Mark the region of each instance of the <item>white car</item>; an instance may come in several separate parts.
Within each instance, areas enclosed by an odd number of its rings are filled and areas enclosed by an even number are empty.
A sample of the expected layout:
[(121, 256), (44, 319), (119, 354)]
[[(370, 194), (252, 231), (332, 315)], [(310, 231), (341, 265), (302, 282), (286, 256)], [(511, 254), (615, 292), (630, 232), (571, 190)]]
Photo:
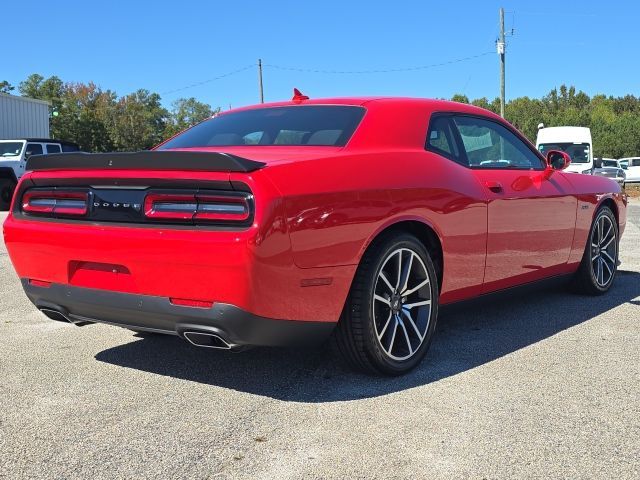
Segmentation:
[(624, 189), (626, 182), (626, 175), (624, 170), (619, 165), (617, 160), (605, 158), (594, 158), (594, 167), (591, 173), (593, 175), (601, 176), (613, 179)]
[(602, 168), (609, 167), (621, 168), (619, 160), (618, 160), (611, 158), (603, 158), (605, 157), (601, 158), (601, 166)]
[(627, 158), (623, 158), (619, 160), (620, 166), (625, 170), (627, 183), (634, 182), (640, 182), (640, 157), (629, 157)]

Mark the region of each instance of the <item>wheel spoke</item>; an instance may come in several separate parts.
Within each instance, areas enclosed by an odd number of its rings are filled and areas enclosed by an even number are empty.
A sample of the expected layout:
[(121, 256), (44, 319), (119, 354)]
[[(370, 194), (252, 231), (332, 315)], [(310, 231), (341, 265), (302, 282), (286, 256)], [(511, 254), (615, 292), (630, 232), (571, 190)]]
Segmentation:
[(409, 351), (409, 355), (413, 355), (413, 348), (410, 341), (408, 333), (403, 321), (400, 318), (398, 322), (404, 333), (404, 335)]
[(431, 305), (431, 300), (423, 300), (425, 301), (420, 301), (409, 304), (407, 304), (403, 305), (403, 309), (405, 309), (409, 310), (417, 306)]
[(607, 251), (603, 250), (602, 250), (603, 260), (604, 262), (604, 257), (605, 257), (610, 261), (612, 265), (615, 265), (615, 260), (611, 257)]
[(381, 270), (379, 276), (387, 286), (391, 293), (395, 292), (394, 291), (394, 288), (389, 281), (386, 276)]
[(609, 227), (606, 234), (603, 235), (601, 242), (601, 245), (608, 237), (609, 233), (611, 233), (612, 227), (612, 226), (609, 222)]
[(378, 337), (379, 341), (384, 335), (389, 325), (393, 315), (392, 311), (390, 309), (389, 314), (389, 315), (381, 332), (379, 333)]
[(604, 217), (601, 217), (598, 223), (598, 244), (601, 244), (602, 242), (603, 235), (604, 221)]
[(423, 338), (424, 338), (420, 331), (419, 330), (416, 325), (408, 310), (403, 309), (403, 313), (409, 322), (416, 333), (421, 342), (422, 342)]
[(407, 296), (413, 293), (429, 283), (429, 279), (427, 278), (415, 287), (409, 290), (402, 292), (402, 296)]
[(401, 287), (398, 288), (398, 292), (403, 291), (407, 289), (407, 286), (409, 279), (410, 274), (413, 263), (414, 254), (412, 253), (411, 253), (408, 264), (406, 265), (402, 272), (402, 278), (400, 283)]
[(393, 346), (395, 341), (396, 334), (398, 327), (398, 321), (397, 316), (394, 316), (395, 321), (394, 324), (393, 331), (387, 352), (391, 355), (392, 355)]
[(600, 247), (603, 249), (604, 249), (608, 248), (610, 244), (614, 241), (615, 237), (615, 235), (613, 235), (605, 244)]
[(379, 301), (385, 304), (390, 307), (391, 305), (390, 300), (381, 296), (377, 294), (375, 294), (374, 297), (374, 299)]
[(396, 285), (395, 290), (398, 291), (400, 287), (402, 276), (402, 250), (398, 250), (398, 266), (397, 281)]
[(604, 266), (605, 266), (608, 271), (609, 275), (609, 279), (612, 276), (613, 272), (613, 270), (612, 270), (604, 259), (602, 259), (602, 262)]
[(598, 263), (598, 277), (600, 285), (604, 284), (603, 277), (604, 274), (602, 265), (603, 261), (601, 257), (600, 256)]

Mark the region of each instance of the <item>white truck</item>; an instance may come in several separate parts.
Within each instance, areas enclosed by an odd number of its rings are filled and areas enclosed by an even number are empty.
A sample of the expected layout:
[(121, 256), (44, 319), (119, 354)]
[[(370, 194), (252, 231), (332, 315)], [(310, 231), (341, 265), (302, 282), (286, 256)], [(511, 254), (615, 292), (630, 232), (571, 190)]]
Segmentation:
[(6, 210), (9, 208), (14, 189), (18, 181), (24, 173), (27, 159), (32, 155), (46, 154), (79, 151), (79, 146), (73, 143), (58, 140), (39, 138), (24, 138), (18, 139), (0, 140), (0, 210)]
[(566, 126), (552, 127), (545, 127), (541, 123), (537, 133), (536, 148), (544, 155), (551, 150), (560, 150), (566, 152), (571, 158), (571, 165), (564, 171), (587, 174), (591, 174), (594, 166), (593, 161), (593, 147), (590, 129), (585, 127)]

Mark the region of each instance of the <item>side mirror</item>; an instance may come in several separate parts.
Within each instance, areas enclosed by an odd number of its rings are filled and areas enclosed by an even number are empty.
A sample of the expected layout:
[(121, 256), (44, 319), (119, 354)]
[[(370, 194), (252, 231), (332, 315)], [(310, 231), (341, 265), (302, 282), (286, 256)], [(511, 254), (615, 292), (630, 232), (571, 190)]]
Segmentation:
[(552, 150), (547, 153), (546, 159), (547, 161), (547, 167), (556, 170), (563, 170), (567, 168), (570, 164), (571, 160), (570, 156), (566, 153), (562, 151), (556, 150)]
[(33, 153), (31, 150), (27, 150), (25, 153), (25, 159), (27, 159), (34, 154)]

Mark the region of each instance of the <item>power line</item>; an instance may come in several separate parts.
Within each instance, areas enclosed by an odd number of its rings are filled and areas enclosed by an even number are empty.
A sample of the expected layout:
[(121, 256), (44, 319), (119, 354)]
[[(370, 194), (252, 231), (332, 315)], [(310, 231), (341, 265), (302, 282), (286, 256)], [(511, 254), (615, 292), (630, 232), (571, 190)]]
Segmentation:
[(386, 73), (404, 72), (421, 70), (458, 63), (471, 60), (489, 55), (495, 53), (494, 50), (475, 55), (439, 63), (409, 67), (399, 68), (380, 69), (368, 70), (353, 70), (349, 71), (345, 70), (328, 70), (307, 68), (284, 66), (272, 64), (268, 64), (262, 63), (263, 67), (267, 67), (281, 70), (294, 71), (308, 73), (335, 74), (363, 74)]
[(238, 69), (218, 76), (210, 79), (195, 83), (182, 87), (167, 91), (161, 93), (161, 95), (166, 95), (174, 93), (195, 87), (215, 81), (238, 73), (242, 72), (255, 67), (254, 63)]

